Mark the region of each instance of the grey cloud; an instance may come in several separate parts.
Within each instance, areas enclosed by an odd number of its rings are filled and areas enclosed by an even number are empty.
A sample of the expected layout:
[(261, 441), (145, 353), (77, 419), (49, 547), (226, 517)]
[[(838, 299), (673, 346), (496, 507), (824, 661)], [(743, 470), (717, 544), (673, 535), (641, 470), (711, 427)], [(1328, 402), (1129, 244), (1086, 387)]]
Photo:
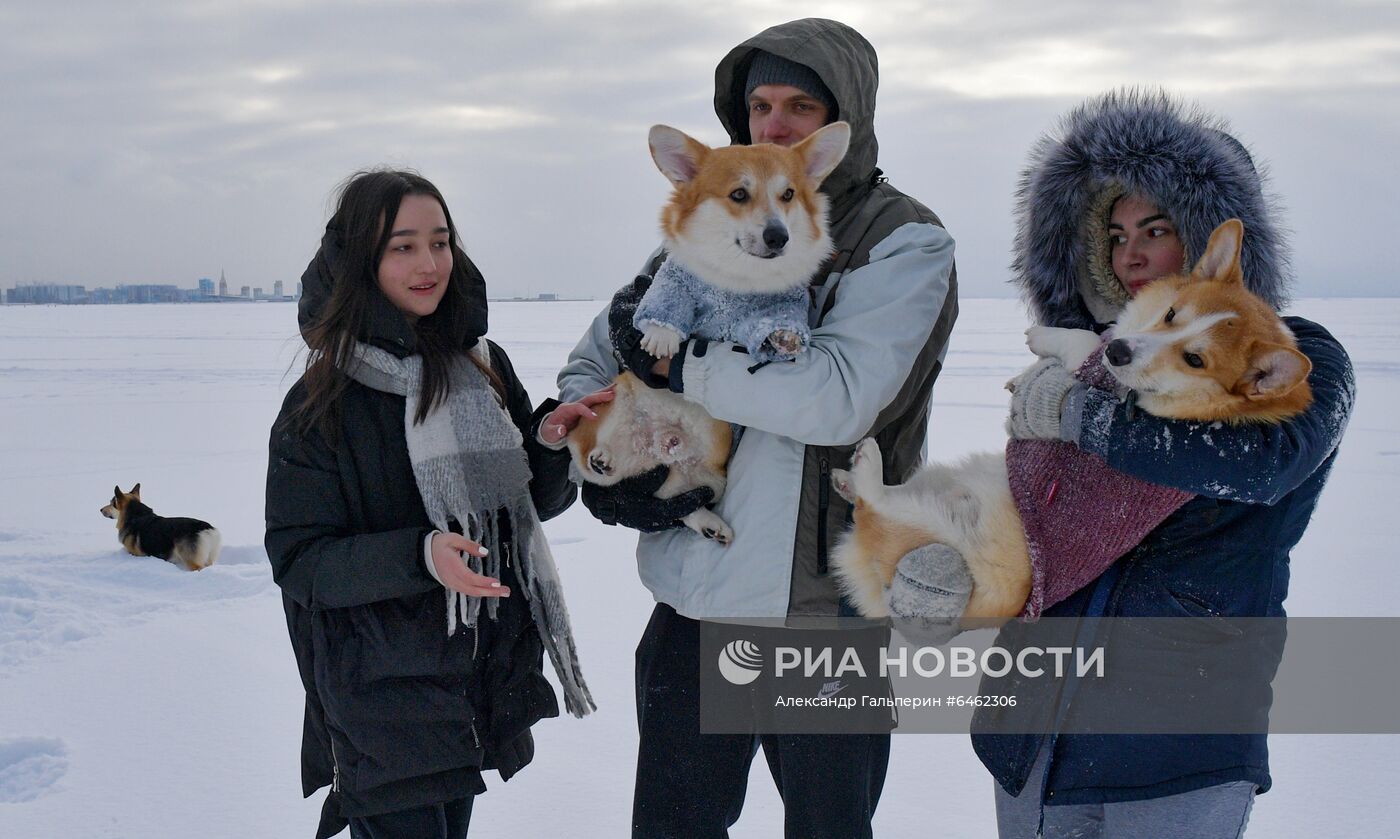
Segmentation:
[[(0, 176), (13, 200), (0, 211), (0, 287), (31, 279), (95, 284), (157, 280), (189, 285), (224, 268), (243, 285), (294, 279), (314, 248), (333, 186), (356, 168), (383, 162), (417, 167), (444, 189), (471, 248), (498, 294), (546, 291), (603, 297), (627, 279), (656, 241), (656, 213), (666, 189), (645, 151), (646, 127), (666, 121), (713, 143), (724, 139), (710, 106), (713, 64), (735, 42), (794, 13), (786, 2), (721, 2), (660, 8), (654, 3), (560, 0), (536, 3), (66, 3), (59, 9), (13, 5), (0, 12), (0, 68), (6, 124), (0, 131)], [(959, 241), (960, 275), (968, 295), (1006, 294), (1011, 188), (1030, 142), (1075, 101), (1123, 82), (1163, 83), (1227, 114), (1273, 169), (1296, 232), (1303, 294), (1388, 291), (1391, 269), (1358, 254), (1341, 258), (1344, 278), (1316, 285), (1325, 251), (1348, 232), (1346, 216), (1382, 214), (1400, 179), (1394, 165), (1357, 145), (1395, 147), (1399, 14), (1392, 4), (1309, 4), (1283, 13), (1274, 4), (1244, 3), (1223, 16), (1214, 4), (1104, 6), (1098, 3), (1018, 1), (971, 7), (910, 2), (871, 5), (817, 4), (813, 12), (850, 19), (880, 50), (884, 77), (879, 120), (884, 167), (896, 183), (938, 210)]]

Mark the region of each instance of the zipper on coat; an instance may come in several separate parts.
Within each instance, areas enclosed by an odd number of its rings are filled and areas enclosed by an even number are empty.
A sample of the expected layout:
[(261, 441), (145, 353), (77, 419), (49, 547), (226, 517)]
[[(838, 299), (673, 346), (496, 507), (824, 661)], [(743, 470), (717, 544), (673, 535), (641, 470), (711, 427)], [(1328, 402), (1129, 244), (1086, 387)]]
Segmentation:
[[(473, 742), (475, 748), (479, 750), (482, 749), (475, 723), (475, 713), (473, 709), (472, 719), (469, 722), (469, 729)], [(467, 685), (464, 681), (462, 689), (463, 703), (470, 709), (470, 704), (467, 699), (468, 691)]]
[(333, 778), (331, 787), (331, 791), (335, 793), (340, 793), (340, 773), (338, 761), (335, 750), (333, 737), (330, 737), (330, 743), (333, 766)]
[[(1115, 564), (1102, 574), (1096, 583), (1085, 612), (1081, 614), (1073, 643), (1075, 648), (1087, 648), (1096, 640), (1101, 630), (1097, 621), (1106, 617), (1116, 603), (1124, 573), (1138, 560), (1136, 549), (1122, 566)], [(1040, 796), (1038, 836), (1044, 828), (1045, 808), (1054, 796), (1054, 791), (1048, 789), (1048, 780), (1052, 766), (1054, 745), (1057, 741), (1064, 721), (1067, 717), (1078, 687), (1077, 679), (1062, 686), (1056, 700), (1057, 708), (1052, 730), (1042, 748), (1048, 749), (1045, 768), (1040, 783)], [(1085, 618), (1094, 622), (1088, 631), (1084, 625)]]
[(830, 489), (830, 467), (828, 458), (824, 453), (819, 460), (819, 473), (817, 519), (817, 571), (819, 575), (827, 575), (828, 569), (827, 524)]

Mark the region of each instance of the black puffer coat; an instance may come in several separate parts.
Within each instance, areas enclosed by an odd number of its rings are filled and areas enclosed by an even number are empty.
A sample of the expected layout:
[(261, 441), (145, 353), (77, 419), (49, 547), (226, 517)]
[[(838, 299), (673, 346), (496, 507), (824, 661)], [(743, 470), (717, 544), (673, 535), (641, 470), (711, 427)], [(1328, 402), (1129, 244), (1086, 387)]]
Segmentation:
[[(559, 714), (554, 692), (542, 674), (542, 645), (512, 568), (503, 569), (502, 582), (513, 591), (492, 619), (448, 637), (445, 590), (426, 571), (423, 541), (432, 528), (416, 487), (404, 434), (405, 399), (351, 382), (341, 404), (338, 444), (313, 431), (298, 433), (285, 422), (306, 395), (300, 380), (289, 392), (271, 435), (266, 504), (266, 547), (276, 580), (282, 589), (291, 640), (306, 693), (302, 757), (303, 794), (332, 784), (318, 836), (332, 835), (344, 826), (346, 816), (386, 812), (460, 797), (484, 790), (479, 770), (495, 767), (507, 779), (533, 758), (530, 724)], [(573, 502), (576, 488), (567, 480), (567, 452), (552, 452), (535, 443), (530, 401), (503, 350), (490, 343), (491, 366), (505, 382), (508, 411), (524, 437), (532, 474), (531, 495), (542, 520), (559, 514)], [(386, 300), (363, 339), (403, 356), (413, 351), (412, 331)], [(329, 294), (326, 244), (303, 278), (302, 323), (309, 323)], [(471, 346), (478, 336), (463, 334), (463, 346)]]

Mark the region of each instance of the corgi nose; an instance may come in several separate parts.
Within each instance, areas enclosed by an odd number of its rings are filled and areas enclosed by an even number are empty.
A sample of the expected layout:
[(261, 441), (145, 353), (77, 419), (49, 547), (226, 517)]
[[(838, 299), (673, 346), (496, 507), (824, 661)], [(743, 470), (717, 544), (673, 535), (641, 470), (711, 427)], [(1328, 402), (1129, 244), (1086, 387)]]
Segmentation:
[(763, 240), (765, 244), (770, 250), (779, 251), (785, 246), (789, 239), (789, 235), (787, 231), (783, 226), (776, 224), (769, 224), (764, 228), (763, 235)]
[(1120, 367), (1129, 364), (1132, 360), (1132, 352), (1127, 342), (1121, 339), (1115, 339), (1109, 343), (1105, 349), (1105, 357), (1112, 366)]

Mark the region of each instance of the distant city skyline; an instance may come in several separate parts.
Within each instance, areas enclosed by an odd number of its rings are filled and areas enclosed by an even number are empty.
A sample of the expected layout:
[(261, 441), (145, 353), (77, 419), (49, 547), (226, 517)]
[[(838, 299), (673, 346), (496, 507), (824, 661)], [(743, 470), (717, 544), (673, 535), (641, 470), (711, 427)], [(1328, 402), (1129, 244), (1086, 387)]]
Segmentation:
[[(195, 287), (181, 287), (171, 284), (120, 284), (114, 287), (87, 287), (79, 284), (23, 283), (9, 289), (0, 290), (0, 305), (118, 305), (168, 302), (183, 303), (238, 302), (298, 302), (302, 294), (302, 282), (295, 283), (295, 294), (284, 294), (284, 282), (274, 281), (272, 295), (263, 294), (263, 287), (241, 286), (238, 295), (216, 292), (212, 278), (200, 278)], [(591, 297), (564, 297), (552, 292), (541, 292), (531, 296), (489, 297), (491, 302), (576, 302), (596, 299)], [(219, 288), (227, 290), (227, 281), (221, 278)]]
[[(208, 283), (212, 294), (221, 282), (226, 282), (224, 272), (220, 272), (220, 281), (208, 276), (202, 276), (195, 279), (192, 286), (181, 285), (180, 281), (166, 281), (136, 280), (115, 282), (110, 288), (127, 286), (148, 285), (173, 286), (200, 290)], [(56, 279), (48, 280), (35, 280), (13, 279), (8, 281), (8, 285), (0, 285), (0, 290), (11, 290), (22, 286), (45, 285), (88, 285), (94, 282), (113, 282), (109, 276), (85, 281)], [(284, 280), (276, 280), (271, 283), (275, 287), (284, 284)], [(299, 281), (295, 284), (300, 285)]]
[(65, 305), (138, 304), (157, 302), (202, 303), (213, 302), (295, 302), (301, 298), (303, 284), (296, 282), (294, 295), (284, 295), (284, 283), (280, 280), (274, 282), (272, 295), (267, 295), (261, 286), (242, 285), (238, 295), (227, 294), (229, 286), (225, 276), (221, 274), (217, 289), (212, 278), (200, 277), (193, 288), (164, 283), (120, 283), (113, 287), (98, 286), (90, 288), (83, 284), (53, 283), (20, 283), (0, 294), (0, 302), (6, 305), (55, 304)]

